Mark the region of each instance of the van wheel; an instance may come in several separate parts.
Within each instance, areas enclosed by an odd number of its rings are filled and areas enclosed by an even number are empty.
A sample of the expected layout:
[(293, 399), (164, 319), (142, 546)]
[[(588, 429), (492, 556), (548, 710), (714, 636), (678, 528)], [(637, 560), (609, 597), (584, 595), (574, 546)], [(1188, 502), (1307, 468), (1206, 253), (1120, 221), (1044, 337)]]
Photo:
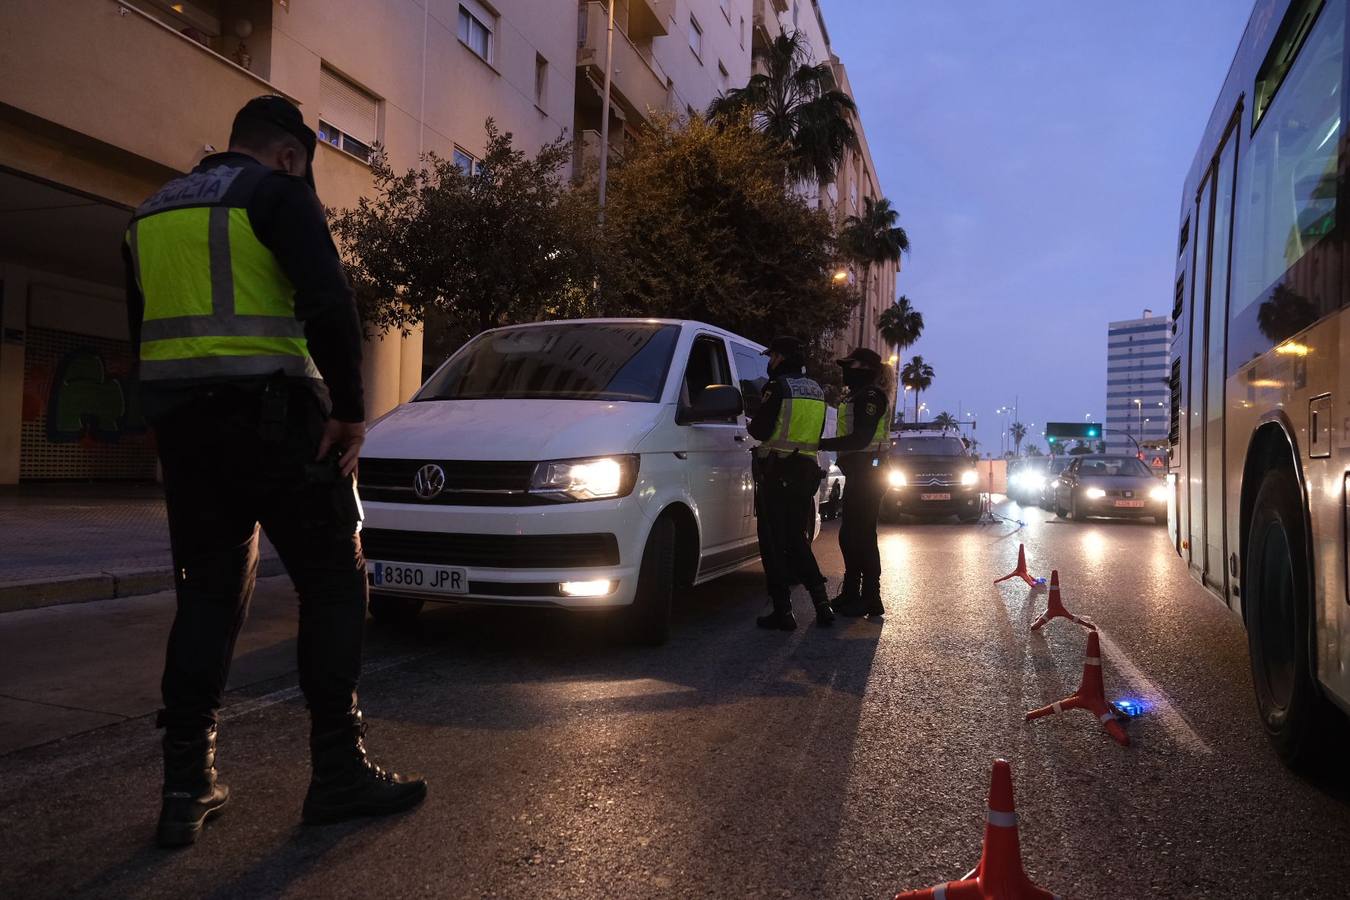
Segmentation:
[(653, 526), (644, 549), (634, 601), (622, 614), (625, 636), (631, 642), (651, 646), (663, 645), (670, 637), (675, 570), (675, 535), (674, 522), (664, 515)]
[(381, 625), (404, 625), (415, 621), (423, 606), (423, 601), (415, 599), (382, 595), (372, 595), (369, 600), (369, 611), (373, 619)]
[(1312, 606), (1307, 559), (1307, 547), (1300, 492), (1291, 471), (1276, 468), (1264, 477), (1254, 505), (1244, 579), (1245, 611), (1252, 673), (1259, 715), (1279, 757), (1293, 769), (1314, 768), (1336, 713), (1319, 693), (1310, 649), (1312, 638)]

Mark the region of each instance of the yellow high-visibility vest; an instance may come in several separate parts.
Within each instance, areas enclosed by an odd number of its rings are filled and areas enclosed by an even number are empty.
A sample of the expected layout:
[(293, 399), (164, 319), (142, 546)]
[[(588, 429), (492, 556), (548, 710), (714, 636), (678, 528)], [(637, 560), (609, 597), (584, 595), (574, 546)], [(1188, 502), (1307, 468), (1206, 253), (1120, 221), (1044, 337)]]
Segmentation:
[(797, 454), (815, 460), (826, 417), (826, 407), (822, 389), (814, 380), (804, 377), (788, 377), (780, 380), (786, 388), (773, 434), (758, 447), (761, 456), (771, 454), (786, 456)]
[[(885, 453), (890, 447), (889, 433), (890, 415), (889, 403), (887, 404), (884, 414), (878, 422), (871, 442), (857, 452)], [(853, 433), (854, 427), (854, 421), (853, 410), (860, 397), (844, 404), (840, 411), (837, 433), (838, 437), (844, 437)]]

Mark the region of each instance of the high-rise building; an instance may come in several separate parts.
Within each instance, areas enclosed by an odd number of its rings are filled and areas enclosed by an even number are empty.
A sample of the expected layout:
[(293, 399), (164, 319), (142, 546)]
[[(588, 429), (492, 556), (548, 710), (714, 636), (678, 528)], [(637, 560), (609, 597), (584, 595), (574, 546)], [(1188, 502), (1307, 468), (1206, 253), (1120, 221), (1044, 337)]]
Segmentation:
[(1149, 442), (1166, 442), (1168, 431), (1170, 318), (1153, 316), (1147, 309), (1143, 318), (1108, 323), (1105, 441), (1112, 452), (1135, 452), (1135, 441), (1144, 446)]

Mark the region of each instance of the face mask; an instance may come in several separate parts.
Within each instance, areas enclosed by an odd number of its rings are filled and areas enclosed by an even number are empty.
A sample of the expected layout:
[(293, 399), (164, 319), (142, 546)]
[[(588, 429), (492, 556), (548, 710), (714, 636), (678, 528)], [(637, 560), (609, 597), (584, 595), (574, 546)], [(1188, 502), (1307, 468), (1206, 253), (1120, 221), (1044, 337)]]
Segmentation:
[(872, 373), (869, 370), (850, 368), (843, 371), (843, 381), (845, 385), (851, 389), (856, 390), (866, 387), (872, 383), (873, 379)]

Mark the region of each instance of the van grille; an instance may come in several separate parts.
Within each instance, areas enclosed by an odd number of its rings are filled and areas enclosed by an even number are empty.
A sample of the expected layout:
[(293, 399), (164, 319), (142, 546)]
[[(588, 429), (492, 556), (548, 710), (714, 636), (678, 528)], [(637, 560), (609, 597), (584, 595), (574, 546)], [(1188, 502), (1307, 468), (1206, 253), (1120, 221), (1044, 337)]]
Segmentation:
[(364, 556), (372, 560), (440, 565), (514, 569), (543, 568), (582, 568), (619, 565), (620, 557), (616, 538), (613, 534), (593, 533), (583, 534), (525, 535), (472, 534), (392, 530), (367, 528), (361, 532)]
[[(549, 500), (528, 493), (536, 463), (527, 461), (476, 461), (361, 458), (358, 478), (359, 490), (362, 500), (423, 505), (510, 506), (546, 505)], [(430, 462), (438, 465), (445, 471), (446, 483), (441, 493), (431, 500), (421, 500), (412, 489), (417, 471)]]

